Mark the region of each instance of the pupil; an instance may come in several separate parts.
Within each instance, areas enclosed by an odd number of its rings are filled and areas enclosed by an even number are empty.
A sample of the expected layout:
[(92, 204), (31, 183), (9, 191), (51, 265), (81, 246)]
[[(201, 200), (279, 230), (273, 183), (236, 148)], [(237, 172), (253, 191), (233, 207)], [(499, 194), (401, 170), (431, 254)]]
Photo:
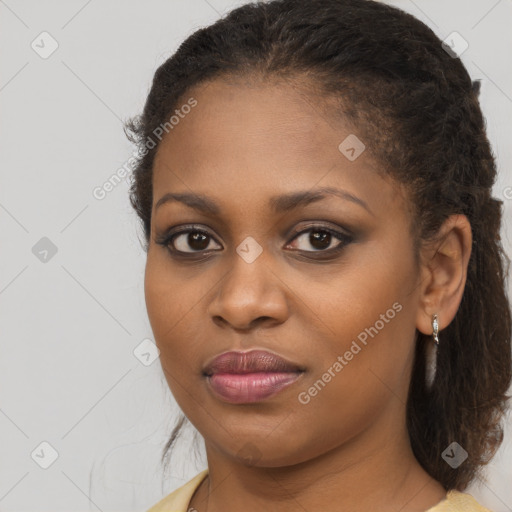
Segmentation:
[(208, 237), (203, 234), (199, 233), (189, 233), (188, 238), (188, 240), (189, 246), (195, 250), (201, 250), (205, 249), (208, 245), (208, 241), (207, 239)]
[(323, 231), (318, 231), (310, 233), (310, 242), (313, 247), (321, 249), (328, 247), (330, 243), (331, 234), (327, 232)]

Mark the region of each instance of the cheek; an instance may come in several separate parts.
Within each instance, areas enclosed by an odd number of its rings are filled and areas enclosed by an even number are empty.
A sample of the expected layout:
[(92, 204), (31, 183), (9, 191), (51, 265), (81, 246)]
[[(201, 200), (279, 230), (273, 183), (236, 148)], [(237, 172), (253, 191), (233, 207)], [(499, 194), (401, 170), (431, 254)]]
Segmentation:
[(178, 269), (169, 265), (156, 249), (152, 254), (148, 254), (144, 282), (144, 289), (146, 305), (148, 316), (156, 344), (160, 351), (160, 360), (167, 379), (172, 375), (181, 382), (185, 382), (189, 379), (196, 378), (201, 372), (204, 348), (201, 344), (209, 337), (203, 331), (205, 324), (201, 311), (205, 310), (202, 300), (206, 300), (206, 296), (209, 286), (200, 279), (191, 279)]
[[(324, 399), (334, 403), (337, 396), (350, 408), (359, 404), (377, 403), (392, 389), (401, 394), (406, 393), (408, 385), (407, 378), (414, 352), (415, 316), (414, 306), (411, 302), (411, 284), (414, 280), (413, 266), (407, 255), (396, 251), (364, 252), (356, 268), (332, 275), (327, 286), (309, 288), (314, 291), (307, 297), (318, 314), (321, 331), (314, 337), (323, 340), (316, 348), (315, 364), (308, 385), (318, 381), (318, 396), (322, 395)], [(310, 395), (317, 392), (312, 388)]]
[[(164, 376), (172, 394), (182, 409), (190, 407), (189, 401), (190, 399), (184, 391), (189, 388), (189, 381), (197, 370), (193, 364), (191, 358), (195, 357), (191, 350), (193, 346), (192, 339), (183, 332), (183, 328), (188, 324), (187, 307), (186, 288), (176, 287), (175, 278), (170, 277), (169, 272), (165, 270), (164, 265), (160, 265), (148, 255), (144, 283), (145, 298), (148, 316), (156, 345), (160, 351), (160, 362)], [(180, 294), (176, 293), (179, 288)], [(182, 342), (187, 339), (187, 343)]]
[[(329, 325), (336, 334), (325, 334), (323, 343), (316, 353), (316, 361), (321, 363), (314, 367), (304, 384), (297, 390), (295, 418), (300, 418), (301, 423), (310, 425), (308, 432), (302, 433), (290, 430), (290, 442), (300, 445), (305, 442), (304, 435), (315, 442), (307, 447), (312, 453), (325, 451), (333, 444), (350, 439), (373, 424), (388, 410), (394, 410), (398, 414), (400, 409), (406, 403), (413, 344), (403, 340), (413, 340), (414, 329), (408, 328), (407, 311), (401, 301), (393, 301), (394, 297), (374, 295), (371, 302), (365, 302), (361, 299), (366, 308), (355, 307), (352, 314), (339, 314), (328, 319)], [(353, 307), (354, 303), (339, 300), (346, 306)]]
[(189, 323), (188, 316), (192, 314), (189, 297), (188, 287), (180, 285), (176, 274), (171, 272), (168, 265), (161, 261), (161, 257), (150, 252), (147, 259), (144, 282), (144, 290), (147, 313), (156, 343), (161, 353), (161, 361), (166, 368), (169, 361), (182, 360), (180, 341), (183, 337), (182, 329)]
[(183, 272), (166, 262), (165, 252), (158, 247), (150, 249), (147, 259), (144, 280), (144, 289), (147, 312), (155, 335), (162, 342), (177, 329), (182, 328), (188, 315), (193, 314), (192, 307), (199, 299), (192, 281), (184, 279)]
[(157, 344), (161, 343), (162, 334), (172, 326), (176, 322), (178, 311), (176, 307), (176, 303), (173, 283), (165, 269), (157, 257), (154, 256), (149, 252), (146, 264), (144, 283), (144, 289), (147, 312)]

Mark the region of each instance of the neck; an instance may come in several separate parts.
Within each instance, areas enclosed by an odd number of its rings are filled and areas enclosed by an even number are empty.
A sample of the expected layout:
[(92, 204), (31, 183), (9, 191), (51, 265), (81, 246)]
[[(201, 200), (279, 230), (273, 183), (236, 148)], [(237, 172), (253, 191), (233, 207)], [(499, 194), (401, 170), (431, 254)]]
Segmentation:
[[(378, 510), (382, 512), (422, 512), (433, 506), (446, 497), (445, 489), (426, 473), (415, 458), (406, 435), (385, 436), (382, 430), (369, 428), (357, 437), (316, 457), (294, 465), (274, 467), (248, 466), (218, 450), (211, 444), (206, 444), (209, 474), (194, 496), (191, 505), (199, 512), (232, 512), (242, 510), (249, 512), (265, 510), (295, 511), (299, 508), (326, 512)], [(368, 445), (368, 439), (373, 439), (372, 445)]]

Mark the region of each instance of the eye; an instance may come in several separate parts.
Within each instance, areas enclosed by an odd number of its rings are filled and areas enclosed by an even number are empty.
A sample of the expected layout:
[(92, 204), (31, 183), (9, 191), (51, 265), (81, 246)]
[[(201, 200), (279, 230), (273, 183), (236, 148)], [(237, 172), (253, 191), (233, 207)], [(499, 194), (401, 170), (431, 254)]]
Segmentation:
[[(215, 240), (213, 236), (204, 230), (193, 226), (189, 226), (179, 230), (174, 230), (168, 231), (161, 236), (154, 239), (156, 243), (165, 247), (173, 254), (177, 256), (182, 256), (211, 252), (223, 248)], [(325, 254), (332, 254), (340, 251), (348, 244), (353, 241), (353, 237), (325, 226), (314, 225), (298, 233), (286, 247), (295, 249), (304, 252), (319, 252)]]
[[(184, 253), (193, 254), (216, 249), (212, 244), (214, 238), (207, 232), (203, 230), (195, 228), (189, 228), (167, 234), (155, 240), (159, 244), (167, 247), (173, 253)], [(221, 246), (217, 244), (217, 246), (221, 248)]]
[(352, 237), (323, 226), (315, 226), (301, 232), (292, 240), (299, 244), (303, 243), (303, 248), (298, 247), (299, 250), (307, 252), (324, 252), (328, 253), (339, 250), (352, 241)]

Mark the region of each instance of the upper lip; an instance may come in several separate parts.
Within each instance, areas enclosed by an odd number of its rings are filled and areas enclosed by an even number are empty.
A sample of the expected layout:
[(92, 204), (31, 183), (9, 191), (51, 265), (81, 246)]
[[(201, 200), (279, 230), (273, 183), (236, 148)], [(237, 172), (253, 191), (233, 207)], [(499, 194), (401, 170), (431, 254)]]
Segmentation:
[(247, 352), (233, 351), (225, 352), (216, 357), (207, 364), (203, 369), (203, 374), (209, 376), (215, 373), (222, 373), (243, 374), (255, 372), (291, 372), (304, 371), (304, 368), (278, 355), (265, 350), (252, 350)]

